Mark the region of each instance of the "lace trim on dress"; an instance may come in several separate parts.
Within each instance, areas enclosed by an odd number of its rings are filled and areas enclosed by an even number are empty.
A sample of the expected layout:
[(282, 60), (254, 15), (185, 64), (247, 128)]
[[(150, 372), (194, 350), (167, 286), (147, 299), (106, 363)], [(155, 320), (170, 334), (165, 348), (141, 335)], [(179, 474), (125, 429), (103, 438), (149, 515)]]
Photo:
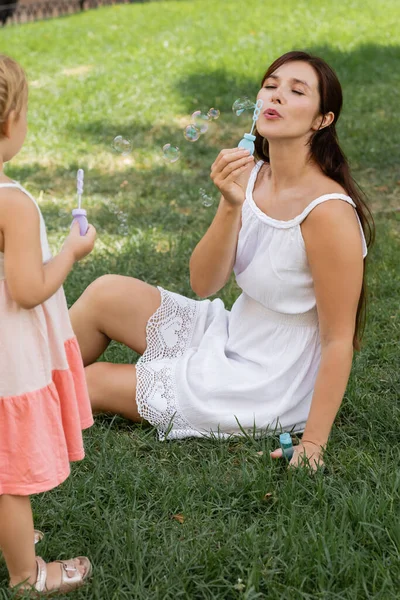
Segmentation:
[(191, 342), (198, 312), (198, 302), (178, 295), (173, 295), (158, 286), (161, 296), (161, 302), (160, 306), (147, 323), (146, 331), (147, 349), (136, 365), (137, 381), (136, 400), (139, 414), (153, 425), (157, 427), (160, 440), (164, 440), (171, 429), (192, 434), (196, 431), (181, 413), (178, 406), (175, 378), (175, 368), (178, 361), (184, 354)]

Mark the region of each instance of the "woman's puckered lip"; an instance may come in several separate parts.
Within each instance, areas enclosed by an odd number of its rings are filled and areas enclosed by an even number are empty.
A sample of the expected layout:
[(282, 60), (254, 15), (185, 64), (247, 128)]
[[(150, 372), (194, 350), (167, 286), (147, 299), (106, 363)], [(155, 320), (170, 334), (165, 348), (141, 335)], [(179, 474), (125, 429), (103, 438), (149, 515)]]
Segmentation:
[(282, 118), (282, 115), (275, 109), (269, 108), (265, 110), (263, 114), (265, 115), (263, 116), (277, 116), (281, 118)]

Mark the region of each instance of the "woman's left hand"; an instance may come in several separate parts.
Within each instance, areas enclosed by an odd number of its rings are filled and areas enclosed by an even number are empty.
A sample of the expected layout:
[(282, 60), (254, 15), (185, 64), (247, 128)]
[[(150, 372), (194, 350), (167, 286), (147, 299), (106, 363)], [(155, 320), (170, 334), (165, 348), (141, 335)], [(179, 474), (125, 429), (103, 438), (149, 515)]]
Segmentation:
[[(289, 463), (289, 468), (295, 468), (304, 466), (315, 472), (319, 468), (324, 467), (323, 454), (323, 448), (319, 445), (312, 442), (302, 441), (299, 444), (293, 447), (294, 451), (293, 455)], [(282, 459), (282, 449), (279, 448), (269, 454), (274, 459)]]

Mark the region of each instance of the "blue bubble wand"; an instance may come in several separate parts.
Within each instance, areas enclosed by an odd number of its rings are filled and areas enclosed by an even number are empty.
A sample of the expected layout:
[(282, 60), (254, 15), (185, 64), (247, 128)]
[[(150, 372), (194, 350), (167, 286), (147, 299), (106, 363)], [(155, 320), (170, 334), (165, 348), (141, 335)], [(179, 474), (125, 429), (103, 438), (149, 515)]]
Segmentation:
[(239, 143), (237, 147), (248, 150), (253, 156), (255, 148), (254, 143), (256, 136), (252, 134), (256, 124), (256, 122), (259, 116), (263, 105), (263, 102), (260, 98), (256, 103), (253, 115), (253, 120), (252, 127), (250, 133), (245, 133), (241, 141)]

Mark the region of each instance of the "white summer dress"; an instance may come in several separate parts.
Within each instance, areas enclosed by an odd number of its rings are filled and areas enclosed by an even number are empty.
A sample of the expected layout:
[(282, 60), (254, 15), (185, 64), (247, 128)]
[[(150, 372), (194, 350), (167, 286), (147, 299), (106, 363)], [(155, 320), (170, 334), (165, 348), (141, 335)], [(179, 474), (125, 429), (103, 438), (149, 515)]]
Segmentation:
[[(356, 206), (350, 197), (336, 193), (322, 196), (311, 202), (301, 214), (289, 221), (276, 220), (263, 213), (254, 202), (252, 191), (263, 161), (259, 161), (251, 173), (242, 210), (242, 226), (239, 234), (234, 272), (242, 293), (228, 312), (220, 299), (198, 301), (161, 289), (161, 305), (147, 323), (147, 349), (137, 364), (137, 403), (140, 415), (156, 427), (161, 440), (208, 436), (223, 437), (254, 432), (258, 435), (283, 431), (302, 432), (307, 420), (321, 356), (317, 310), (313, 283), (300, 226), (309, 213), (322, 202), (339, 199)], [(368, 252), (359, 220), (364, 258)]]

